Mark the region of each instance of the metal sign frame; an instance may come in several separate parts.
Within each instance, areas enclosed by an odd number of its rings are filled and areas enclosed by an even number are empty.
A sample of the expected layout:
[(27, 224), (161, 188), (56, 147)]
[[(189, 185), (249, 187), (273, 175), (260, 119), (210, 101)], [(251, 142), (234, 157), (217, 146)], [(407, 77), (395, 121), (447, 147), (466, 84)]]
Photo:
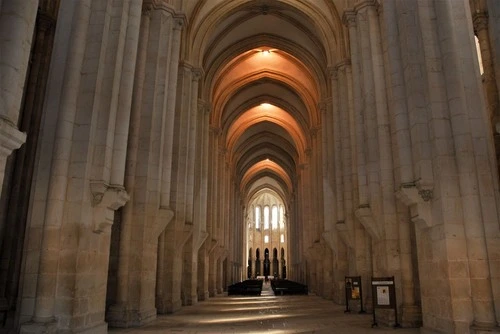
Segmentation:
[(373, 309), (373, 320), (372, 327), (378, 326), (376, 319), (376, 309), (394, 309), (395, 315), (395, 323), (394, 327), (400, 327), (398, 320), (396, 297), (395, 283), (394, 276), (389, 277), (372, 277), (371, 280), (372, 291)]
[(365, 310), (363, 308), (363, 296), (361, 280), (361, 276), (345, 276), (345, 293), (346, 305), (346, 309), (343, 313), (350, 313), (349, 300), (360, 300), (360, 309), (359, 313), (365, 313)]

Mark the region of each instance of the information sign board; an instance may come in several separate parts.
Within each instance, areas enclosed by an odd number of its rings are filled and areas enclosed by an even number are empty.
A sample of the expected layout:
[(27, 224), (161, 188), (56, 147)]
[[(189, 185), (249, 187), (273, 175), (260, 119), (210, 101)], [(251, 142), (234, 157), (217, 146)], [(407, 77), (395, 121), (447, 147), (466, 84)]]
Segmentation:
[(377, 326), (376, 317), (376, 313), (375, 311), (377, 308), (394, 309), (396, 322), (395, 327), (399, 327), (397, 311), (396, 295), (395, 290), (395, 285), (394, 276), (390, 277), (372, 277), (372, 281), (371, 283), (372, 287), (373, 311), (373, 322), (372, 327)]
[(364, 313), (363, 306), (362, 295), (362, 291), (361, 276), (345, 276), (345, 288), (346, 304), (346, 308), (345, 312), (350, 312), (349, 305), (349, 300), (360, 300), (360, 313)]

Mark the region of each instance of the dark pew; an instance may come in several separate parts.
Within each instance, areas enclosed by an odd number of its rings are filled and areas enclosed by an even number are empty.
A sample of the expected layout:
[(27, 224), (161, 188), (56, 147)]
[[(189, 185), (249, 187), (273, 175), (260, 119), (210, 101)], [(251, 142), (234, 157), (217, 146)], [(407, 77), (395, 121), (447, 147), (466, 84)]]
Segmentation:
[(236, 283), (229, 286), (228, 287), (228, 295), (261, 295), (262, 290), (263, 282), (262, 280), (244, 280), (246, 281)]
[(308, 293), (308, 289), (307, 285), (306, 285), (296, 282), (288, 280), (274, 280), (272, 281), (271, 282), (271, 286), (275, 295), (289, 295), (302, 294), (307, 295)]

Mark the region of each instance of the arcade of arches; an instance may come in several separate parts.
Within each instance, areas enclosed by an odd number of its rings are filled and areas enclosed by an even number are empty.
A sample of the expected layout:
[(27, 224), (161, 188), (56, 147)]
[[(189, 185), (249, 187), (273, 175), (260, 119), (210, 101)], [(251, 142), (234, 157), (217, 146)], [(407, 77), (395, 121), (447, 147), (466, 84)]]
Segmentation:
[[(0, 315), (2, 330), (24, 333), (106, 333), (108, 326), (132, 328), (224, 292), (226, 286), (251, 276), (279, 276), (307, 284), (311, 292), (340, 304), (344, 303), (344, 276), (362, 276), (365, 309), (372, 310), (371, 277), (395, 276), (399, 323), (431, 333), (500, 332), (500, 197), (497, 159), (500, 155), (500, 1), (494, 0), (21, 0), (0, 0)], [(381, 312), (381, 321), (391, 322), (392, 313)], [(475, 38), (478, 42), (482, 65), (480, 70)]]

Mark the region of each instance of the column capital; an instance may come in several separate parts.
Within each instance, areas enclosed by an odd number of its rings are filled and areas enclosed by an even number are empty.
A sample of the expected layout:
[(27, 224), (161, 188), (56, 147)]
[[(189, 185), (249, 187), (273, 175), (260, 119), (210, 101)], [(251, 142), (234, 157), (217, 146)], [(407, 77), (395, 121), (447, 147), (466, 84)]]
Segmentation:
[(310, 131), (311, 137), (315, 138), (321, 130), (321, 127), (315, 126), (317, 127), (314, 127), (310, 128)]
[(221, 133), (221, 129), (219, 127), (211, 126), (210, 126), (209, 130), (211, 130), (209, 131), (215, 135), (219, 135)]
[(483, 11), (479, 11), (481, 12), (475, 12), (473, 15), (473, 25), (474, 31), (477, 35), (480, 31), (487, 29), (488, 29), (488, 13)]
[(198, 111), (201, 113), (205, 114), (209, 114), (211, 110), (210, 104), (205, 101), (201, 99), (198, 99)]
[(186, 22), (186, 18), (185, 15), (181, 14), (178, 14), (174, 16), (173, 26), (173, 30), (182, 30), (184, 27)]
[(324, 100), (318, 103), (318, 108), (322, 114), (327, 112), (328, 102)]
[(342, 21), (345, 26), (349, 28), (356, 27), (356, 12), (355, 10), (351, 8), (352, 9), (346, 9), (343, 14)]
[(361, 0), (355, 4), (354, 9), (357, 12), (365, 8), (373, 8), (376, 10), (378, 9), (379, 5), (377, 1), (378, 0)]
[(225, 156), (228, 151), (226, 147), (222, 145), (220, 145), (219, 148), (219, 155), (224, 156)]
[(328, 72), (328, 73), (331, 79), (336, 80), (337, 80), (338, 76), (338, 70), (336, 66), (331, 66), (327, 68)]
[(202, 68), (194, 68), (193, 66), (192, 70), (193, 76), (193, 80), (199, 81), (203, 76), (204, 74), (204, 72)]
[(13, 150), (17, 149), (25, 142), (26, 138), (26, 133), (22, 132), (18, 130), (16, 125), (7, 119), (0, 116), (0, 157), (6, 157), (11, 154)]
[(149, 3), (145, 1), (143, 4), (142, 9), (142, 15), (144, 16), (151, 17), (151, 14), (154, 8), (153, 4), (149, 2)]
[(351, 63), (350, 59), (345, 59), (336, 64), (335, 67), (337, 70), (338, 71), (345, 71), (347, 67), (349, 67)]

